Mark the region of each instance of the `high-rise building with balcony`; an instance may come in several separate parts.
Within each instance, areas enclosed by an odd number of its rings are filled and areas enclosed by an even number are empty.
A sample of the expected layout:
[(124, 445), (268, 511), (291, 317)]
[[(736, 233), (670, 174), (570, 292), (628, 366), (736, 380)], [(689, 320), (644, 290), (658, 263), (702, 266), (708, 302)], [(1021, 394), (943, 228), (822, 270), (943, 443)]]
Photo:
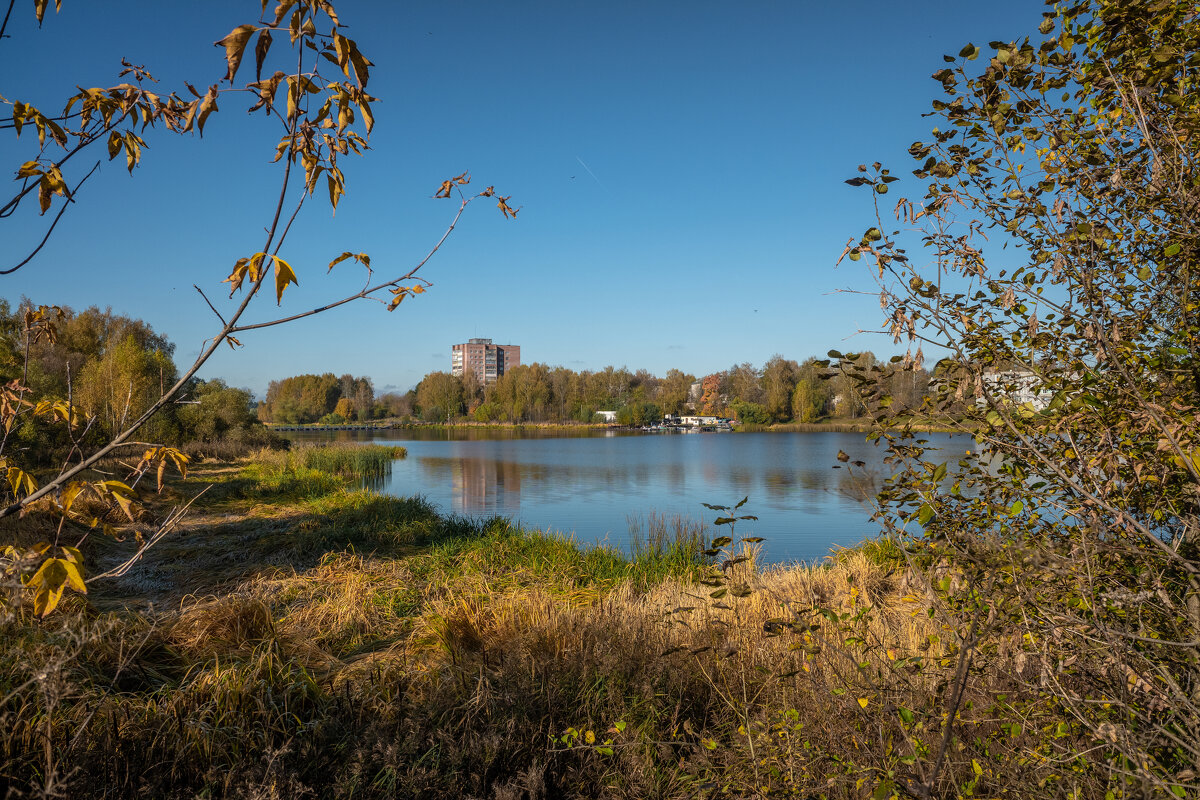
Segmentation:
[(468, 372), (486, 384), (492, 384), (507, 371), (520, 364), (520, 346), (507, 344), (503, 345), (493, 344), (491, 339), (473, 338), (466, 343), (452, 345), (452, 356), (451, 373), (456, 376), (461, 376)]

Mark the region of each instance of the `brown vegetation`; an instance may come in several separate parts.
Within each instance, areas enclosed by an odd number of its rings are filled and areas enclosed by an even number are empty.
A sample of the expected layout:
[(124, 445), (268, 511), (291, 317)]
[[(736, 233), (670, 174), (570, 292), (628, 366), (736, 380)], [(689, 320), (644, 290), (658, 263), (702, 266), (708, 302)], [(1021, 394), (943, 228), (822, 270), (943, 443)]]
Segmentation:
[[(194, 567), (221, 567), (201, 585), (211, 587), (159, 612), (99, 611), (72, 595), (64, 612), (39, 623), (26, 606), (13, 606), (3, 623), (3, 776), (22, 791), (83, 797), (182, 796), (683, 797), (719, 790), (734, 796), (805, 794), (858, 798), (880, 786), (901, 793), (909, 761), (944, 732), (942, 688), (959, 667), (936, 594), (925, 590), (885, 546), (842, 552), (824, 564), (761, 569), (751, 559), (726, 568), (726, 593), (696, 581), (716, 569), (691, 559), (667, 563), (670, 542), (660, 534), (636, 559), (491, 522), (439, 517), (420, 502), (381, 498), (305, 468), (296, 456), (274, 456), (277, 463), (207, 474), (216, 483), (198, 513), (215, 535), (198, 525), (176, 547), (191, 546)], [(996, 717), (999, 692), (1019, 692), (1020, 647), (996, 641), (957, 713), (942, 784), (1016, 795), (1040, 780), (1048, 797), (1069, 787), (1051, 760), (1034, 757), (1047, 739), (1038, 724), (1012, 727)], [(114, 606), (99, 582), (88, 596), (97, 605)]]

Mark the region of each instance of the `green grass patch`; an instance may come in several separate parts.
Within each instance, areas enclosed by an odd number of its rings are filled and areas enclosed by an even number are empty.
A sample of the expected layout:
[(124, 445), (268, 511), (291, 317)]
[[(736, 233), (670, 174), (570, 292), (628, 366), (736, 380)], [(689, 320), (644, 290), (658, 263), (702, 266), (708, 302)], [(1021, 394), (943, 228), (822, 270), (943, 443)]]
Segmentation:
[(905, 553), (893, 539), (883, 537), (878, 538), (867, 539), (852, 547), (835, 549), (832, 557), (834, 561), (842, 561), (854, 554), (861, 554), (869, 563), (881, 567), (893, 568), (906, 565)]
[[(300, 445), (289, 451), (262, 451), (241, 470), (241, 477), (245, 479), (239, 493), (246, 498), (261, 497), (278, 501), (289, 499), (311, 499), (331, 494), (350, 485), (352, 481), (376, 482), (388, 476), (395, 460), (406, 457), (407, 451), (402, 447), (338, 443), (325, 445)], [(226, 494), (238, 494), (238, 487), (227, 487)]]
[(584, 545), (569, 537), (547, 532), (517, 528), (501, 518), (477, 521), (450, 518), (442, 523), (449, 527), (460, 526), (464, 533), (443, 538), (436, 537), (424, 563), (413, 568), (438, 574), (444, 580), (453, 580), (471, 573), (483, 575), (502, 585), (545, 584), (567, 591), (586, 589), (607, 590), (626, 580), (643, 589), (668, 578), (696, 578), (705, 561), (701, 553), (703, 546), (693, 541), (643, 541), (630, 555), (608, 544)]
[(349, 443), (341, 443), (316, 446), (306, 446), (296, 447), (293, 454), (304, 467), (341, 476), (364, 479), (375, 479), (384, 477), (390, 473), (393, 461), (407, 457), (407, 450), (401, 446), (361, 445)]

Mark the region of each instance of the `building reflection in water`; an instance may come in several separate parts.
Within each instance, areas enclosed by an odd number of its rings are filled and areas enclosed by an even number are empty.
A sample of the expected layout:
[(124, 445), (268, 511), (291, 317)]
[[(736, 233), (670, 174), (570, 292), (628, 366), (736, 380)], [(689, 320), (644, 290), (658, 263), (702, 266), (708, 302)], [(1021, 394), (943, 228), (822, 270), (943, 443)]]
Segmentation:
[(423, 459), (423, 466), (433, 468), (431, 478), (448, 481), (452, 489), (453, 511), (460, 514), (490, 516), (496, 515), (507, 516), (518, 514), (520, 510), (521, 488), (521, 467), (517, 462), (499, 461), (482, 458), (459, 457), (453, 458)]
[(462, 458), (457, 460), (452, 478), (456, 510), (463, 514), (480, 515), (514, 515), (519, 513), (521, 505), (521, 468), (518, 463), (509, 461), (494, 461), (472, 458)]

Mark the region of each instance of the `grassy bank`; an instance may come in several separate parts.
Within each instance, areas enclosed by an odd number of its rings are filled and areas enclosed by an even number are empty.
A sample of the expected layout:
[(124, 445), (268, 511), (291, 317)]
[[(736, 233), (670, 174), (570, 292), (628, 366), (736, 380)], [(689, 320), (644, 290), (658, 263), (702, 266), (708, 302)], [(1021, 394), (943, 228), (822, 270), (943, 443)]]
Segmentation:
[(573, 421), (549, 422), (504, 422), (500, 421), (482, 422), (464, 419), (459, 419), (449, 424), (443, 423), (430, 423), (416, 422), (397, 425), (402, 429), (431, 429), (435, 430), (446, 429), (499, 430), (514, 430), (569, 431), (602, 430), (610, 427), (608, 423), (588, 423)]
[(603, 429), (608, 426), (607, 422), (589, 423), (574, 421), (548, 422), (505, 422), (501, 421), (483, 422), (467, 419), (458, 419), (448, 424), (444, 422), (403, 421), (399, 418), (389, 418), (363, 423), (349, 423), (338, 425), (326, 425), (315, 423), (288, 425), (281, 423), (267, 423), (268, 428), (286, 427), (290, 429), (302, 431), (332, 431), (363, 427), (384, 430), (464, 428), (483, 429), (505, 429), (522, 428), (546, 430), (558, 430)]
[[(945, 730), (945, 689), (958, 668), (952, 621), (885, 544), (844, 551), (821, 565), (762, 569), (748, 547), (707, 557), (711, 534), (684, 521), (652, 518), (641, 523), (633, 556), (510, 526), (505, 520), (442, 516), (420, 498), (397, 499), (353, 488), (356, 480), (326, 471), (343, 456), (291, 454), (244, 465), (200, 465), (164, 504), (208, 486), (186, 531), (150, 553), (126, 578), (98, 583), (44, 623), (20, 603), (9, 607), (3, 621), (1, 778), (23, 792), (81, 797), (655, 797), (762, 796), (899, 797), (918, 770), (928, 770)], [(996, 641), (961, 706), (938, 781), (938, 796), (1060, 796), (1096, 783), (1084, 764), (1063, 767), (1056, 757), (1072, 735), (1054, 711), (1021, 699), (1019, 646)]]
[[(769, 431), (774, 432), (819, 432), (868, 433), (875, 429), (870, 419), (832, 418), (810, 423), (777, 423), (768, 425), (745, 424), (736, 429), (743, 432)], [(951, 419), (922, 418), (897, 418), (893, 423), (894, 428), (906, 427), (919, 432), (961, 433), (967, 430), (961, 422)]]

